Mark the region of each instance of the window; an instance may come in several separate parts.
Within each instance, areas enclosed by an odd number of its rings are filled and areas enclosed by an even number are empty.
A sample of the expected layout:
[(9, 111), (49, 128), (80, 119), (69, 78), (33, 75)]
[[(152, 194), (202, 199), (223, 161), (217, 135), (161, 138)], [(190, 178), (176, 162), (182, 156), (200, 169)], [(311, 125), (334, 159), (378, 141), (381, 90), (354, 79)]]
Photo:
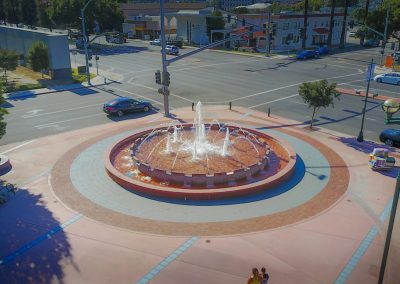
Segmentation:
[(283, 30), (288, 30), (289, 28), (289, 23), (284, 23), (283, 26)]

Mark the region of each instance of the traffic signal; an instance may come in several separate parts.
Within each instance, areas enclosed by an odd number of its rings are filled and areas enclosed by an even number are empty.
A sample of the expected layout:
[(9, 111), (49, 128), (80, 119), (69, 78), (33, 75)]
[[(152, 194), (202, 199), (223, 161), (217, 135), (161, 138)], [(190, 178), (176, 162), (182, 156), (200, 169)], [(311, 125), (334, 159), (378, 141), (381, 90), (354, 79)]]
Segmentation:
[(270, 42), (271, 41), (274, 40), (273, 34), (270, 34), (269, 37)]
[(91, 60), (92, 60), (92, 55), (88, 56), (88, 59)]
[(272, 23), (272, 34), (275, 35), (276, 35), (277, 31), (277, 23)]
[(263, 24), (263, 34), (266, 34), (267, 26), (267, 24)]
[(162, 84), (161, 81), (161, 74), (160, 70), (157, 70), (155, 73), (155, 77), (156, 83), (160, 85)]
[(391, 50), (394, 50), (395, 48), (395, 43), (393, 41), (391, 44)]
[(230, 23), (231, 21), (231, 16), (229, 13), (227, 16), (227, 22)]
[(300, 38), (302, 38), (303, 40), (304, 34), (304, 28), (300, 28), (298, 29)]
[(253, 31), (254, 26), (253, 28), (253, 26), (249, 26), (249, 31)]
[(246, 24), (246, 23), (245, 19), (242, 19), (242, 26), (245, 26)]
[(99, 61), (97, 60), (99, 60), (99, 56), (96, 55), (95, 58), (95, 60)]
[(163, 85), (168, 86), (170, 85), (170, 73), (168, 72), (163, 72)]

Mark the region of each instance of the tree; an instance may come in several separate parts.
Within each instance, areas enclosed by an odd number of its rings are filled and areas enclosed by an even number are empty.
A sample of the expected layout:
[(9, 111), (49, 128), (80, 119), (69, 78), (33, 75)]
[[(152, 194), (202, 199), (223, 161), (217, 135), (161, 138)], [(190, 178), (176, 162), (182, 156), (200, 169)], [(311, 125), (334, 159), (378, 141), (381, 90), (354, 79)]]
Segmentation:
[(33, 70), (37, 72), (40, 71), (42, 74), (42, 79), (43, 77), (43, 70), (49, 68), (49, 63), (48, 52), (46, 44), (40, 41), (36, 41), (38, 42), (34, 42), (28, 53), (28, 61), (30, 64)]
[[(5, 108), (1, 107), (0, 108), (0, 139), (3, 137), (6, 132), (6, 122), (4, 122), (4, 115), (8, 114), (8, 112)], [(4, 90), (2, 84), (0, 84), (0, 105), (2, 105), (6, 102), (3, 96)]]
[(6, 18), (9, 23), (15, 24), (19, 23), (18, 3), (18, 1), (14, 0), (13, 0), (3, 0), (3, 5)]
[(6, 16), (5, 11), (4, 0), (0, 0), (0, 21), (6, 21)]
[(299, 94), (302, 98), (304, 102), (308, 104), (309, 107), (313, 109), (312, 117), (310, 124), (310, 128), (312, 128), (315, 114), (317, 110), (322, 107), (325, 108), (330, 106), (334, 107), (333, 99), (340, 97), (336, 90), (336, 83), (329, 84), (327, 80), (322, 80), (315, 82), (306, 82), (299, 86)]
[(6, 84), (7, 84), (7, 71), (11, 71), (16, 69), (18, 65), (18, 55), (13, 51), (6, 50), (4, 49), (0, 49), (0, 68), (3, 69), (4, 73), (4, 76)]
[(37, 21), (37, 17), (36, 4), (35, 0), (19, 0), (19, 7), (21, 22), (29, 26), (32, 26)]
[(50, 17), (49, 12), (49, 8), (48, 4), (42, 1), (38, 0), (36, 7), (37, 7), (37, 12), (38, 22), (39, 26), (43, 27), (47, 27), (51, 32), (52, 30), (52, 20)]
[(327, 42), (329, 47), (333, 46), (332, 45), (332, 35), (334, 24), (334, 17), (336, 5), (336, 0), (332, 0), (331, 3), (330, 19), (330, 23), (329, 28), (328, 38)]
[(345, 41), (347, 26), (346, 27), (347, 17), (349, 2), (349, 0), (345, 0), (344, 6), (345, 5), (344, 13), (342, 25), (342, 29), (341, 34), (339, 47), (342, 49), (346, 46), (344, 46)]
[[(223, 17), (222, 18), (222, 14), (220, 11), (216, 11), (212, 13), (211, 17), (207, 17), (206, 19), (207, 29), (207, 33), (209, 37), (211, 36), (211, 30), (215, 30), (224, 29), (225, 27), (225, 21)], [(211, 41), (214, 40), (210, 38)]]
[(302, 49), (305, 49), (306, 47), (307, 30), (308, 22), (308, 14), (309, 4), (309, 0), (304, 0), (304, 21), (303, 26), (304, 24), (303, 34), (301, 35), (302, 39)]

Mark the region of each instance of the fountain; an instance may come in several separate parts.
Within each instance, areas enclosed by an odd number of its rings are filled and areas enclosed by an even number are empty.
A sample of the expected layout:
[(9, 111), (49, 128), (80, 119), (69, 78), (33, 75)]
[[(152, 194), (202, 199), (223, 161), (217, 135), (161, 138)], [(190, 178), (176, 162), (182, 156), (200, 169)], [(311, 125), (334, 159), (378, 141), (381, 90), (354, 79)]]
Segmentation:
[[(197, 102), (193, 124), (181, 124), (178, 129), (176, 124), (171, 123), (166, 127), (161, 126), (131, 135), (113, 145), (106, 154), (106, 169), (109, 175), (118, 183), (124, 187), (135, 192), (151, 195), (190, 199), (205, 199), (223, 198), (250, 194), (267, 189), (290, 176), (293, 171), (296, 160), (296, 155), (291, 146), (281, 139), (256, 130), (220, 123), (214, 119), (211, 124), (204, 123), (201, 102)], [(133, 162), (128, 164), (123, 162), (123, 157), (128, 152)], [(134, 177), (128, 176), (127, 172), (138, 172)]]

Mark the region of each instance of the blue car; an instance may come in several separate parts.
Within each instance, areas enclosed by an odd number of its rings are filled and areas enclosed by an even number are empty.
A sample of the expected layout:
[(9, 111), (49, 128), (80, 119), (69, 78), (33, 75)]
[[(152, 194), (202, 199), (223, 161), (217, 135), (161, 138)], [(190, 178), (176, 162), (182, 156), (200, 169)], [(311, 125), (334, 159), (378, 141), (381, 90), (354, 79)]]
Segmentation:
[(306, 59), (312, 58), (316, 58), (318, 55), (315, 51), (311, 50), (306, 50), (302, 51), (296, 55), (296, 58), (299, 59), (303, 60)]
[(151, 103), (146, 101), (138, 101), (131, 98), (125, 97), (120, 97), (115, 99), (114, 99), (104, 104), (103, 109), (103, 111), (109, 115), (116, 115), (120, 117), (128, 113), (132, 113), (137, 111), (141, 111), (148, 112), (152, 107)]
[(318, 55), (324, 55), (329, 54), (330, 50), (328, 46), (322, 46), (315, 50), (316, 53), (318, 53)]
[(392, 129), (385, 129), (380, 133), (379, 140), (389, 146), (399, 146), (400, 144), (400, 130)]

